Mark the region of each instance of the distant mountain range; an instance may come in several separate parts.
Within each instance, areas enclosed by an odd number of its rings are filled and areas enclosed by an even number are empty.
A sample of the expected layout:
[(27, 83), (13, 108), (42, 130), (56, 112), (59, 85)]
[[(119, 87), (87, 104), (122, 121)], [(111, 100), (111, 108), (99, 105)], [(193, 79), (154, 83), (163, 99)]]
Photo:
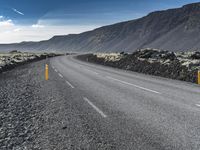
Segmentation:
[(0, 44), (0, 50), (12, 50), (39, 51), (62, 51), (85, 52), (102, 52), (107, 51), (111, 52), (122, 51), (131, 52), (137, 49), (144, 48), (153, 48), (169, 50), (173, 51), (200, 50), (200, 3), (192, 3), (184, 6), (180, 8), (153, 12), (142, 18), (130, 21), (115, 24), (98, 28), (92, 31), (85, 32), (80, 34), (74, 34), (59, 36), (55, 36), (50, 39), (45, 41), (35, 42), (25, 42), (13, 44)]

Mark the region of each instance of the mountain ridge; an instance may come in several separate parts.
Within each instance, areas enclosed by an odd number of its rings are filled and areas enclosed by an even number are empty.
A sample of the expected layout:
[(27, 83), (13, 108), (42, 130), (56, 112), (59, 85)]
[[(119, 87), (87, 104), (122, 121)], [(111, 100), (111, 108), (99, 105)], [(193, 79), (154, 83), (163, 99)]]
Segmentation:
[(84, 52), (117, 52), (122, 51), (131, 52), (137, 49), (145, 48), (150, 47), (150, 48), (163, 49), (173, 51), (199, 50), (200, 48), (200, 3), (194, 3), (185, 5), (180, 8), (176, 8), (165, 10), (152, 12), (145, 16), (144, 17), (133, 20), (118, 23), (98, 28), (91, 31), (87, 31), (79, 34), (75, 34), (63, 35), (54, 36), (48, 40), (41, 41), (37, 42), (25, 42), (10, 44), (0, 44), (0, 50), (11, 50), (15, 49), (19, 50), (40, 51), (61, 51)]

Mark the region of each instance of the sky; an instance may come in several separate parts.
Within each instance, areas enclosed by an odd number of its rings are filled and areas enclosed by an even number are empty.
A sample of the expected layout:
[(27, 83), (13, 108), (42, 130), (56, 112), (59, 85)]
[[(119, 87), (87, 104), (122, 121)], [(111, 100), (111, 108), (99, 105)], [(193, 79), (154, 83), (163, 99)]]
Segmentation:
[(85, 31), (92, 30), (99, 27), (124, 21), (131, 20), (142, 17), (153, 11), (180, 7), (183, 5), (195, 2), (200, 2), (197, 0), (0, 0), (0, 43), (13, 43), (25, 41), (35, 41), (46, 40), (50, 38), (55, 35), (63, 35), (80, 33)]

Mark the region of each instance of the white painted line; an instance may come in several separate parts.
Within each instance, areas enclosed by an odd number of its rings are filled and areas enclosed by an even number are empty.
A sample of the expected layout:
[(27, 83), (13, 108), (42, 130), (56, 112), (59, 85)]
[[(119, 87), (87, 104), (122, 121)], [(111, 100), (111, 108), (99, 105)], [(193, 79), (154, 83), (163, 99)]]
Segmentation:
[(63, 77), (59, 72), (58, 74), (62, 79)]
[(137, 88), (147, 91), (152, 92), (157, 94), (161, 94), (161, 93), (154, 90), (153, 90), (139, 86), (134, 84), (130, 83), (117, 79), (107, 76), (106, 77), (108, 78), (122, 83), (125, 84), (136, 87)]
[(97, 107), (90, 101), (89, 102), (88, 98), (84, 97), (82, 98), (95, 109), (103, 118), (106, 118), (108, 116), (106, 115)]
[(55, 72), (59, 72), (55, 69), (54, 68)]
[(196, 104), (196, 106), (200, 107), (200, 104)]
[(83, 68), (86, 70), (97, 75), (100, 74), (96, 72), (89, 69)]
[(54, 69), (54, 66), (51, 67)]
[(66, 82), (71, 88), (75, 88), (74, 87), (70, 82), (66, 80)]

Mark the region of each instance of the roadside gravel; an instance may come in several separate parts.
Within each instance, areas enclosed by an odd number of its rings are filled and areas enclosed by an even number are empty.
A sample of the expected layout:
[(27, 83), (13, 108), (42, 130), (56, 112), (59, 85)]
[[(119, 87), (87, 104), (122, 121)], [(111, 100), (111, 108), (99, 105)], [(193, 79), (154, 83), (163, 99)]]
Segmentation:
[(21, 66), (16, 69), (0, 74), (0, 149), (4, 150), (11, 149), (38, 149), (38, 145), (34, 143), (34, 138), (35, 140), (37, 135), (41, 131), (37, 130), (42, 126), (41, 122), (41, 118), (39, 115), (43, 108), (45, 104), (43, 101), (38, 101), (40, 100), (37, 94), (41, 87), (38, 77), (42, 70), (39, 70), (38, 66), (38, 62), (29, 65)]
[(0, 150), (60, 150), (83, 149), (115, 149), (117, 144), (109, 136), (100, 125), (100, 116), (97, 114), (89, 112), (90, 107), (82, 100), (82, 96), (66, 85), (66, 84), (51, 67), (49, 64), (49, 81), (44, 81), (44, 70), (45, 64), (50, 62), (47, 60), (44, 60), (17, 67), (9, 71), (0, 74)]

